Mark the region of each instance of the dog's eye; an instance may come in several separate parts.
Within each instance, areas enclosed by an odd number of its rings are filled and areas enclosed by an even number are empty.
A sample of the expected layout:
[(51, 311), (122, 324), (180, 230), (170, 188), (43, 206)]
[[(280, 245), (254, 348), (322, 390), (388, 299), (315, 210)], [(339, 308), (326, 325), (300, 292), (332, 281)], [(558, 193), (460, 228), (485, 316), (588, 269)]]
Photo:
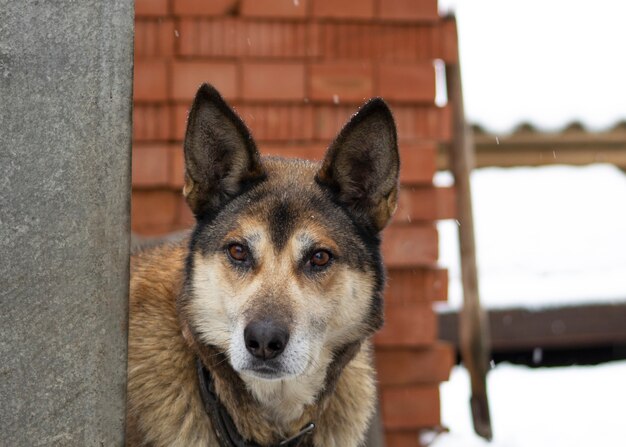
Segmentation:
[(324, 250), (319, 250), (312, 255), (309, 262), (310, 262), (312, 266), (319, 267), (324, 267), (329, 263), (331, 259), (331, 255), (328, 251)]
[(248, 250), (243, 245), (234, 243), (234, 244), (229, 245), (227, 250), (229, 255), (234, 261), (241, 262), (245, 262), (248, 257)]

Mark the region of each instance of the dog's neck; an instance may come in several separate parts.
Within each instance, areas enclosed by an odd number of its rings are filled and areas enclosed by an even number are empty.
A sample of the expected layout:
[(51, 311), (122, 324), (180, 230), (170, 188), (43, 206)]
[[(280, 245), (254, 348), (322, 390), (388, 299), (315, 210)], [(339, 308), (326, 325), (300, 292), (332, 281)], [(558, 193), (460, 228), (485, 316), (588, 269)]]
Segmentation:
[(292, 423), (301, 419), (306, 408), (316, 404), (325, 386), (326, 378), (326, 370), (332, 359), (332, 353), (327, 351), (321, 353), (314, 369), (300, 376), (270, 381), (244, 374), (241, 376), (248, 390), (265, 410), (269, 418), (279, 427), (283, 430), (288, 430)]
[(307, 375), (295, 378), (272, 381), (263, 380), (248, 376), (243, 377), (234, 371), (224, 353), (214, 347), (198, 344), (186, 326), (182, 332), (190, 347), (199, 357), (204, 365), (212, 374), (217, 395), (232, 418), (241, 435), (262, 444), (275, 444), (299, 431), (305, 424), (316, 421), (325, 407), (327, 399), (333, 392), (343, 369), (360, 349), (361, 341), (354, 342), (335, 352), (327, 351), (322, 353), (316, 369)]

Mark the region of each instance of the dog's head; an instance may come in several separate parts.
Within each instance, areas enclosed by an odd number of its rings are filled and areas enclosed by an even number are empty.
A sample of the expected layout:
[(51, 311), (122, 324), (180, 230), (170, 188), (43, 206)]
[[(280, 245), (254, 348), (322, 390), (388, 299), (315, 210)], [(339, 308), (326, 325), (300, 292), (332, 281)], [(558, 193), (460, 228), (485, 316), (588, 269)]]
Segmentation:
[(379, 232), (385, 227), (396, 207), (399, 164), (395, 127), (390, 110), (380, 98), (369, 101), (351, 119), (331, 145), (322, 163), (260, 157), (253, 140), (245, 125), (212, 87), (204, 84), (198, 91), (190, 112), (184, 146), (186, 167), (184, 194), (198, 222), (192, 236), (186, 268), (185, 290), (178, 303), (181, 317), (198, 343), (212, 346), (225, 353), (234, 370), (244, 376), (270, 380), (309, 374), (327, 366), (336, 352), (371, 335), (382, 323), (382, 291), (384, 276), (380, 253)]

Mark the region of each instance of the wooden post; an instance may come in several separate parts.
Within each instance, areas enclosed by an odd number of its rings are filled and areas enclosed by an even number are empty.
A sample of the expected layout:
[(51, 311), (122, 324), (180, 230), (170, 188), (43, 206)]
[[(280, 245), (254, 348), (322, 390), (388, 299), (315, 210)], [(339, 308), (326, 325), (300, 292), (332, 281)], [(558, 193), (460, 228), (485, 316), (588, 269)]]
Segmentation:
[(464, 111), (460, 64), (447, 64), (446, 71), (448, 97), (453, 112), (453, 138), (450, 151), (450, 165), (455, 180), (459, 233), (462, 279), (464, 300), (459, 319), (460, 349), (463, 362), (470, 375), (472, 392), (471, 405), (474, 428), (477, 434), (489, 440), (492, 438), (492, 431), (487, 392), (486, 375), (488, 371), (490, 354), (488, 321), (480, 303), (473, 220), (470, 179), (470, 174), (474, 164), (473, 145), (471, 131), (465, 119)]

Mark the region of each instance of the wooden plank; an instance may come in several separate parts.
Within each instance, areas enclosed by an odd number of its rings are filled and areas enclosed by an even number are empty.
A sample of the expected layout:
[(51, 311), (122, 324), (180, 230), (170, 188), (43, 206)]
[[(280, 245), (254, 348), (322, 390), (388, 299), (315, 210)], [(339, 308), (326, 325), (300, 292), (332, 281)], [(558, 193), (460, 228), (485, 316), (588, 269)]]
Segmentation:
[[(584, 165), (594, 163), (610, 163), (626, 170), (626, 133), (622, 128), (606, 132), (548, 133), (539, 132), (515, 134), (507, 136), (484, 133), (475, 133), (474, 137), (476, 157), (476, 167), (483, 167), (496, 166), (502, 167), (523, 166), (539, 166), (555, 164)], [(439, 169), (446, 169), (448, 165), (447, 151), (441, 150), (438, 156), (437, 164)]]
[(489, 369), (489, 326), (480, 302), (478, 282), (470, 178), (470, 173), (474, 166), (474, 150), (470, 130), (464, 114), (463, 95), (460, 67), (458, 63), (446, 65), (446, 75), (449, 99), (452, 105), (453, 138), (449, 154), (451, 163), (450, 167), (455, 179), (457, 211), (458, 215), (461, 271), (464, 298), (459, 323), (459, 344), (463, 362), (469, 372), (471, 385), (471, 406), (474, 428), (477, 434), (488, 440), (492, 439), (492, 431), (487, 389), (486, 375)]
[[(488, 314), (491, 330), (491, 343), (493, 352), (499, 352), (540, 348), (562, 348), (587, 347), (626, 343), (626, 304), (597, 304), (593, 305), (572, 306), (535, 310), (519, 308), (491, 310)], [(439, 313), (439, 338), (458, 346), (458, 314), (454, 312)]]

